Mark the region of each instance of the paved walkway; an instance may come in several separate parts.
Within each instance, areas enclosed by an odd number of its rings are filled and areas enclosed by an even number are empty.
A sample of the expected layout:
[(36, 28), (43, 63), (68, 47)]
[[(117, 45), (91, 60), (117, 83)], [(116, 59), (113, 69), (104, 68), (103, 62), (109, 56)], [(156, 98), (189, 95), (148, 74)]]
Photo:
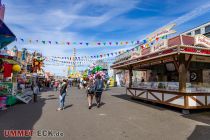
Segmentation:
[[(64, 137), (58, 137), (54, 138), (50, 137), (39, 137), (34, 135), (32, 138), (26, 138), (24, 139), (41, 140), (53, 140), (51, 139), (60, 140), (58, 139), (65, 140), (183, 140), (187, 139), (192, 140), (210, 140), (210, 111), (199, 112), (195, 112), (189, 115), (182, 115), (179, 110), (177, 110), (163, 106), (152, 105), (147, 103), (131, 100), (128, 96), (124, 95), (125, 91), (123, 88), (114, 88), (108, 91), (104, 92), (102, 100), (104, 104), (100, 109), (94, 107), (90, 110), (88, 109), (85, 91), (74, 88), (70, 90), (66, 99), (66, 109), (63, 111), (56, 111), (58, 104), (57, 94), (53, 91), (43, 92), (38, 103), (20, 104), (13, 106), (5, 112), (0, 112), (0, 127), (2, 130), (7, 129), (32, 129), (36, 131), (46, 129), (55, 132), (59, 131), (64, 133)], [(4, 139), (1, 131), (0, 140)], [(22, 140), (19, 137), (18, 140)]]

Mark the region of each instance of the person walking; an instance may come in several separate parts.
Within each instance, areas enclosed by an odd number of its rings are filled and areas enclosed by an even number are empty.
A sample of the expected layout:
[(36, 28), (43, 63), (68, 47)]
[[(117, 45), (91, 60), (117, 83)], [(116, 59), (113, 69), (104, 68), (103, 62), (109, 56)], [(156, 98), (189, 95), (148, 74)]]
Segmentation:
[(57, 81), (55, 81), (54, 85), (56, 92), (58, 90), (59, 82)]
[(39, 92), (39, 88), (37, 83), (35, 82), (31, 85), (33, 85), (33, 101), (36, 102), (37, 102), (37, 95)]
[(89, 109), (93, 108), (92, 107), (92, 103), (95, 91), (95, 87), (94, 82), (93, 80), (90, 80), (87, 86), (87, 94)]
[(95, 83), (95, 96), (98, 109), (99, 108), (101, 103), (101, 98), (104, 86), (104, 82), (101, 76), (99, 75), (98, 75), (96, 80)]
[(66, 80), (63, 80), (63, 84), (62, 82), (59, 95), (59, 108), (57, 110), (59, 111), (64, 109), (65, 98), (67, 91), (67, 85), (68, 85)]
[(37, 82), (37, 85), (40, 93), (41, 90), (41, 81), (39, 79)]

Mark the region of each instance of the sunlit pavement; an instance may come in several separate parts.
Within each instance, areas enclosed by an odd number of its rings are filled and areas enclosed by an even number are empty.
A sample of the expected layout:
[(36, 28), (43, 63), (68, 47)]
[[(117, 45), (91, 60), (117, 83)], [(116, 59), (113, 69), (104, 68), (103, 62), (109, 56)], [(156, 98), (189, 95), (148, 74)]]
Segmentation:
[[(33, 129), (34, 133), (33, 137), (23, 138), (27, 139), (37, 140), (41, 139), (46, 140), (46, 139), (81, 140), (124, 140), (122, 139), (131, 140), (173, 140), (196, 139), (208, 140), (210, 137), (210, 111), (194, 112), (189, 115), (182, 115), (180, 110), (163, 106), (145, 103), (143, 102), (131, 100), (127, 95), (126, 97), (124, 88), (113, 88), (103, 93), (102, 101), (103, 103), (99, 109), (95, 106), (90, 110), (88, 109), (86, 95), (85, 91), (73, 88), (68, 90), (68, 95), (66, 98), (66, 108), (62, 111), (56, 111), (58, 104), (57, 93), (53, 91), (48, 91), (42, 93), (38, 103), (20, 104), (11, 107), (5, 112), (0, 112), (0, 126), (1, 130), (10, 129), (26, 129), (28, 130)], [(63, 133), (65, 135), (52, 138), (50, 133), (49, 137), (42, 136), (38, 136), (38, 132), (45, 132), (39, 130), (44, 130), (51, 131), (52, 129), (53, 134)], [(0, 139), (4, 139), (2, 130)], [(17, 139), (21, 140), (21, 138)]]

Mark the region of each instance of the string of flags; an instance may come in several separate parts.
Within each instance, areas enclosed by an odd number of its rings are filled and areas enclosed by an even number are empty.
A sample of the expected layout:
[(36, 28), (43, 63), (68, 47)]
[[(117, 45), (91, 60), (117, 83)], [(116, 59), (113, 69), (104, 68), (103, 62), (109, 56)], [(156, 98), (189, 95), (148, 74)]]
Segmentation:
[[(58, 63), (73, 64), (85, 64), (95, 62), (95, 60), (79, 61), (67, 61), (52, 59), (45, 59), (45, 62), (49, 62)], [(104, 60), (106, 61), (102, 60), (105, 62), (109, 63), (114, 61), (114, 59), (110, 60)]]
[(125, 50), (112, 52), (110, 53), (99, 54), (95, 55), (87, 56), (77, 56), (73, 57), (63, 56), (46, 56), (46, 58), (51, 59), (56, 59), (69, 60), (76, 61), (85, 60), (83, 61), (87, 60), (91, 60), (89, 59), (93, 60), (105, 58), (109, 58), (117, 56), (126, 52), (131, 52), (138, 51), (140, 48), (141, 47), (137, 46), (134, 48)]
[[(49, 63), (43, 64), (46, 66), (63, 66), (61, 67), (66, 66), (71, 66), (73, 65), (67, 64), (63, 64), (59, 63), (61, 64)], [(78, 64), (73, 66), (77, 67), (80, 67), (89, 66), (89, 64)]]
[[(127, 52), (131, 50), (127, 50), (125, 51), (119, 51), (108, 53), (94, 55), (88, 56), (77, 56), (73, 57), (72, 55), (72, 57), (62, 56), (50, 56), (50, 58), (58, 59), (69, 60), (77, 60), (75, 61), (79, 60), (83, 60), (92, 59), (96, 60), (94, 59), (109, 58), (114, 57), (119, 55), (125, 52)], [(133, 51), (135, 51), (134, 48)]]
[[(147, 48), (151, 46), (152, 44), (153, 46), (156, 40), (156, 42), (161, 40), (157, 39), (154, 41), (150, 42), (150, 44), (147, 43), (147, 44), (138, 45), (135, 47), (134, 48), (120, 51), (117, 51), (109, 53), (100, 54), (88, 56), (77, 56), (73, 57), (61, 56), (49, 56), (45, 58), (49, 59), (53, 59), (53, 61), (60, 61), (56, 59), (66, 60), (69, 60), (73, 62), (76, 61), (89, 61), (93, 60), (94, 61), (100, 59), (109, 58), (117, 56), (119, 56), (119, 55), (127, 52), (127, 53), (131, 52), (138, 51), (141, 49)], [(162, 36), (162, 39), (166, 39), (167, 37), (168, 36), (164, 36), (163, 38)]]
[(166, 34), (165, 36), (155, 38), (155, 40), (154, 40), (151, 38), (145, 39), (141, 41), (140, 40), (124, 41), (113, 41), (93, 42), (79, 41), (81, 42), (75, 41), (61, 41), (45, 40), (28, 39), (20, 38), (16, 38), (16, 42), (21, 43), (37, 44), (54, 45), (59, 45), (76, 46), (117, 46), (134, 45), (138, 45), (150, 43), (154, 41), (158, 41), (160, 39), (165, 39), (167, 38)]

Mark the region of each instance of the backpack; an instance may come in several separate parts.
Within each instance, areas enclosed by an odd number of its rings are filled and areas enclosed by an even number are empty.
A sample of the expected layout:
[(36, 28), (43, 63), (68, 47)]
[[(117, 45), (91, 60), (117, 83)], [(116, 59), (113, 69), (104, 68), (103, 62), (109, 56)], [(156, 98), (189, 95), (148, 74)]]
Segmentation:
[(61, 87), (60, 92), (61, 95), (66, 92), (67, 85), (65, 84)]
[(96, 91), (103, 91), (103, 80), (102, 81), (101, 79), (96, 81), (97, 83), (96, 87)]

